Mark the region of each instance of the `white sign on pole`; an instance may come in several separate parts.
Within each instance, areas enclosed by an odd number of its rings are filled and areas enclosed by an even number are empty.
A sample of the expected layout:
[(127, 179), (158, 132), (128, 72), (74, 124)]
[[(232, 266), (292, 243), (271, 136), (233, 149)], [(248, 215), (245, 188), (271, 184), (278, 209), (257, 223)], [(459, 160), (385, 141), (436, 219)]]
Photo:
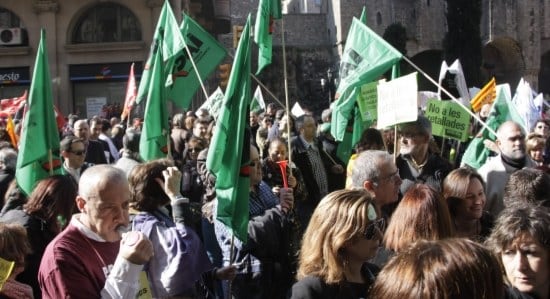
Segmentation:
[(103, 107), (106, 105), (107, 101), (106, 97), (90, 97), (86, 98), (86, 114), (88, 119), (92, 118), (94, 116), (100, 116), (102, 112)]
[(417, 73), (415, 72), (388, 82), (381, 82), (378, 86), (378, 104), (377, 112), (378, 116), (377, 127), (379, 129), (401, 123), (416, 121), (418, 114), (418, 104), (417, 100), (418, 94)]

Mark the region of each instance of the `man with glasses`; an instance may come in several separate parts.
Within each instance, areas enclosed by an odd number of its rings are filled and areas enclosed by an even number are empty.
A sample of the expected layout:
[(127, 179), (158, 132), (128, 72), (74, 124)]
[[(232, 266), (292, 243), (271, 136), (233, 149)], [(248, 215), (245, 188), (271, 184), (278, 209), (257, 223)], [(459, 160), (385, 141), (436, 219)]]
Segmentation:
[(97, 164), (107, 164), (106, 158), (103, 145), (97, 141), (91, 140), (90, 137), (90, 127), (85, 119), (75, 121), (73, 131), (75, 136), (83, 140), (86, 146), (85, 161), (90, 163)]
[(250, 146), (250, 159), (249, 172), (250, 182), (249, 205), (248, 240), (246, 244), (235, 238), (233, 242), (232, 234), (225, 225), (216, 219), (214, 223), (218, 242), (222, 250), (223, 258), (223, 266), (229, 266), (231, 261), (238, 266), (238, 273), (232, 284), (232, 292), (235, 298), (285, 298), (292, 279), (292, 275), (287, 254), (289, 243), (288, 239), (291, 222), (289, 216), (294, 203), (292, 188), (281, 188), (278, 196), (271, 191), (271, 187), (262, 181), (262, 167), (258, 151), (255, 146)]
[(357, 167), (353, 167), (352, 174), (352, 183), (351, 188), (356, 189), (364, 189), (371, 192), (375, 195), (374, 203), (379, 210), (386, 206), (397, 202), (399, 197), (399, 188), (402, 182), (399, 174), (398, 169), (393, 160), (393, 156), (386, 151), (376, 150), (368, 150), (360, 153), (354, 162)]
[(144, 265), (153, 256), (153, 246), (146, 236), (139, 232), (120, 233), (129, 225), (129, 205), (130, 191), (126, 175), (120, 170), (108, 165), (99, 165), (90, 168), (82, 175), (75, 201), (80, 213), (73, 216), (69, 224), (47, 247), (41, 261), (38, 278), (43, 298), (134, 298), (140, 288), (139, 277)]
[(60, 144), (60, 149), (61, 155), (64, 159), (63, 164), (63, 172), (70, 175), (76, 180), (74, 181), (78, 182), (82, 173), (87, 169), (93, 165), (93, 164), (85, 162), (86, 150), (86, 146), (84, 140), (74, 136), (69, 135), (63, 138)]
[(417, 183), (426, 184), (441, 192), (441, 184), (443, 180), (452, 169), (452, 165), (447, 161), (437, 154), (430, 151), (430, 142), (432, 138), (432, 127), (431, 123), (426, 117), (419, 115), (416, 121), (405, 123), (400, 125), (400, 153), (396, 160), (396, 164), (403, 183), (401, 184), (400, 191), (402, 195), (411, 187)]

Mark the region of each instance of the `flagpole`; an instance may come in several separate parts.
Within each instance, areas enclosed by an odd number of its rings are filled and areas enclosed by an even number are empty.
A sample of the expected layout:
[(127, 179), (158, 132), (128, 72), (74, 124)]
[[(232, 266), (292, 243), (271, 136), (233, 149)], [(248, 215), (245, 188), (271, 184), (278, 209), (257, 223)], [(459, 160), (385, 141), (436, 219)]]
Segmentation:
[(51, 177), (54, 173), (53, 172), (53, 156), (51, 147), (48, 151), (48, 159), (50, 167), (49, 168), (49, 173)]
[[(234, 237), (234, 233), (231, 234), (230, 249), (230, 261), (229, 265), (233, 265), (234, 261)], [(228, 285), (227, 295), (226, 298), (232, 298), (231, 293), (232, 295), (232, 280), (229, 280)]]
[(285, 101), (286, 105), (285, 108), (287, 116), (287, 133), (288, 139), (287, 137), (288, 159), (288, 165), (292, 166), (292, 157), (291, 153), (292, 153), (291, 147), (290, 122), (290, 116), (291, 118), (288, 91), (288, 80), (287, 76), (286, 55), (285, 42), (284, 19), (285, 18), (281, 17), (281, 38), (282, 42), (283, 64), (284, 90), (285, 90)]
[(250, 73), (251, 77), (264, 89), (268, 92), (268, 93), (280, 106), (284, 107), (283, 103), (279, 101), (277, 97), (259, 80), (253, 73)]
[(407, 62), (432, 83), (438, 87), (448, 96), (455, 102), (458, 104), (468, 113), (475, 119), (485, 128), (492, 134), (496, 136), (497, 135), (495, 131), (491, 128), (474, 113), (467, 107), (461, 102), (457, 99), (448, 91), (442, 86), (439, 84), (426, 73), (415, 64), (409, 59), (405, 56), (403, 54), (402, 58)]
[[(260, 80), (252, 73), (250, 73), (250, 75), (256, 82), (259, 85), (272, 97), (274, 101), (278, 103), (281, 107), (282, 107), (286, 106), (281, 102), (278, 99)], [(234, 59), (234, 56), (230, 53), (228, 53), (229, 56), (233, 59)]]
[(186, 43), (184, 43), (184, 46), (189, 58), (191, 62), (195, 72), (198, 80), (205, 95), (206, 99), (209, 97), (203, 82), (200, 77), (198, 70), (191, 53)]

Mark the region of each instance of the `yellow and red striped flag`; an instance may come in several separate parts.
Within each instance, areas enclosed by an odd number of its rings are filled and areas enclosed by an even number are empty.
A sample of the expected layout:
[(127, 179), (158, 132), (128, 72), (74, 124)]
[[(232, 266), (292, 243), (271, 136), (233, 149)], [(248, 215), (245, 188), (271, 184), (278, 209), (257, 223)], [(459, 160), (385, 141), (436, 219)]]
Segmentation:
[(475, 112), (479, 112), (484, 104), (492, 104), (496, 98), (496, 82), (494, 76), (476, 95), (470, 102), (472, 110)]
[(6, 131), (10, 139), (11, 143), (15, 149), (18, 149), (18, 136), (15, 131), (15, 126), (11, 116), (8, 116), (6, 127)]

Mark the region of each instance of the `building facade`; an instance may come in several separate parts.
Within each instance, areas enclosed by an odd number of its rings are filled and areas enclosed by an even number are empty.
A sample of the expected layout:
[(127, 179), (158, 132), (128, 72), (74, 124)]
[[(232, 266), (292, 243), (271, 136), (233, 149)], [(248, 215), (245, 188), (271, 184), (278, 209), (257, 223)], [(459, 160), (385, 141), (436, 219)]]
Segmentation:
[[(135, 63), (138, 80), (149, 51), (157, 19), (164, 0), (3, 0), (0, 4), (0, 98), (18, 97), (29, 87), (41, 28), (46, 28), (50, 67), (55, 103), (65, 113), (77, 113), (82, 117), (91, 117), (106, 106), (115, 106), (123, 103), (130, 64)], [(339, 59), (352, 18), (360, 15), (362, 8), (366, 6), (368, 26), (381, 35), (390, 24), (400, 22), (407, 30), (407, 56), (431, 65), (420, 65), (437, 74), (441, 61), (442, 41), (446, 31), (446, 0), (282, 0), (284, 20), (275, 22), (273, 63), (252, 82), (261, 81), (271, 92), (265, 97), (268, 102), (285, 102), (284, 82), (288, 82), (288, 92), (290, 105), (297, 101), (314, 111), (319, 111), (328, 106), (337, 85)], [(550, 94), (550, 84), (543, 84), (550, 79), (550, 0), (531, 1), (483, 0), (481, 28), (483, 43), (483, 63), (480, 67), (488, 77), (495, 76), (498, 82), (517, 82), (521, 76), (526, 78), (534, 88)], [(169, 0), (174, 12), (185, 11), (222, 42), (231, 54), (234, 50), (234, 33), (243, 25), (249, 12), (255, 18), (258, 0)], [(207, 82), (208, 92), (213, 92), (218, 82), (215, 75)], [(197, 103), (205, 99), (197, 92)], [(286, 63), (286, 81), (283, 71)], [(175, 16), (181, 21), (180, 13)]]

